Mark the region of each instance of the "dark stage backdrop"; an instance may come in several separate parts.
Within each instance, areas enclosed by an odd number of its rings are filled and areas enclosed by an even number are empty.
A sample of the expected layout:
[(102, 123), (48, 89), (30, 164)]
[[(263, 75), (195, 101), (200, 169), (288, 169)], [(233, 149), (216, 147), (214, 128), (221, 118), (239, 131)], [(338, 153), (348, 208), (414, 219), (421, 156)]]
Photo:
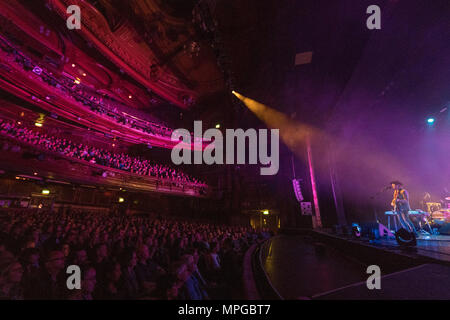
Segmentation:
[[(394, 179), (402, 181), (410, 192), (412, 207), (418, 208), (425, 192), (430, 192), (433, 201), (443, 198), (445, 188), (450, 189), (450, 89), (450, 31), (448, 20), (450, 13), (448, 1), (400, 1), (389, 16), (383, 18), (382, 30), (373, 33), (365, 48), (361, 59), (337, 104), (326, 133), (333, 137), (339, 180), (342, 189), (348, 215), (355, 219), (370, 219), (374, 216), (369, 198)], [(381, 211), (383, 207), (388, 210), (392, 191), (387, 191), (376, 198), (373, 202)], [(427, 117), (433, 117), (437, 120), (432, 126), (427, 123)]]

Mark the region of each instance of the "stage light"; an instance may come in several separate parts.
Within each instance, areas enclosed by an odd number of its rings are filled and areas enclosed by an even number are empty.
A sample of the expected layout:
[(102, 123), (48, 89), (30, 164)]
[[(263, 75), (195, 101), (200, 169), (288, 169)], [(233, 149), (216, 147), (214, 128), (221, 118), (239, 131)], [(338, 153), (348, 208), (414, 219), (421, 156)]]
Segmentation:
[(86, 77), (86, 73), (83, 73), (83, 76)]
[(49, 195), (50, 194), (50, 190), (46, 189), (43, 189), (42, 192), (43, 195)]
[(362, 237), (361, 236), (361, 227), (356, 223), (352, 223), (352, 233), (353, 237), (358, 238)]
[(81, 82), (82, 81), (78, 78), (77, 77), (74, 81), (75, 84), (80, 84)]
[(119, 198), (118, 202), (121, 203), (122, 203), (126, 200), (124, 198), (120, 197)]
[(42, 71), (42, 69), (37, 66), (35, 66), (32, 71), (36, 74), (39, 75), (41, 75)]
[(263, 213), (265, 215), (269, 215), (269, 210), (264, 210)]
[(37, 127), (41, 127), (44, 125), (42, 123), (36, 122), (35, 125)]
[(220, 124), (216, 124), (215, 127), (216, 129), (220, 129)]
[(243, 96), (237, 92), (233, 90), (232, 92), (233, 96), (234, 94), (238, 99), (243, 100), (244, 96)]
[(130, 99), (132, 99), (132, 96), (130, 95), (127, 97)]
[(430, 125), (434, 124), (435, 120), (434, 118), (428, 118), (427, 121), (428, 124)]
[(72, 63), (72, 67), (75, 67), (77, 65), (73, 64)]

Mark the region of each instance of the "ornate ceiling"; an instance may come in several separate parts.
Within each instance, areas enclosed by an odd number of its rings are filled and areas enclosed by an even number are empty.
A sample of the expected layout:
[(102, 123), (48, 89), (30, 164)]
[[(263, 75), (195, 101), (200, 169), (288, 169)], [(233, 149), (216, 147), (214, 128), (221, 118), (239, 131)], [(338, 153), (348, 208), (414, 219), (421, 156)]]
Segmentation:
[(124, 72), (142, 85), (160, 97), (182, 108), (188, 108), (203, 98), (223, 89), (223, 76), (217, 66), (215, 56), (210, 46), (195, 29), (189, 17), (176, 17), (172, 16), (160, 7), (160, 3), (152, 0), (140, 1), (86, 1), (48, 0), (49, 6), (62, 18), (67, 19), (66, 7), (75, 4), (80, 6), (82, 14), (82, 29), (78, 31), (81, 36)]

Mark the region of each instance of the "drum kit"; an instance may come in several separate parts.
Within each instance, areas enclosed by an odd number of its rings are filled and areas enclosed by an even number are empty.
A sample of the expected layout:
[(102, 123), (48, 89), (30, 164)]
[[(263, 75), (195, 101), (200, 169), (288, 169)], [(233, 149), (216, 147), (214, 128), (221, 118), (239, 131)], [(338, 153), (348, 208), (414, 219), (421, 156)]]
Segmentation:
[(432, 213), (430, 215), (433, 222), (434, 223), (440, 225), (444, 223), (449, 223), (450, 221), (450, 197), (447, 197), (444, 203), (446, 207), (443, 208), (441, 203), (427, 202), (426, 204), (428, 209), (429, 210), (427, 211)]

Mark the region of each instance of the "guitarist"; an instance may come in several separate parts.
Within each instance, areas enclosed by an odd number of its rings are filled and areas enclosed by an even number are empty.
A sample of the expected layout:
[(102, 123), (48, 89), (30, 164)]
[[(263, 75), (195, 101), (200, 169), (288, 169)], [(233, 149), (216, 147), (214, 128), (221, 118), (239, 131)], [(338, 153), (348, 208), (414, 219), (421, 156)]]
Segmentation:
[(392, 181), (391, 184), (393, 191), (394, 189), (393, 199), (391, 203), (393, 207), (393, 211), (397, 212), (402, 227), (411, 232), (417, 234), (413, 224), (409, 218), (408, 213), (410, 211), (409, 196), (407, 190), (402, 187), (402, 183), (398, 181)]

